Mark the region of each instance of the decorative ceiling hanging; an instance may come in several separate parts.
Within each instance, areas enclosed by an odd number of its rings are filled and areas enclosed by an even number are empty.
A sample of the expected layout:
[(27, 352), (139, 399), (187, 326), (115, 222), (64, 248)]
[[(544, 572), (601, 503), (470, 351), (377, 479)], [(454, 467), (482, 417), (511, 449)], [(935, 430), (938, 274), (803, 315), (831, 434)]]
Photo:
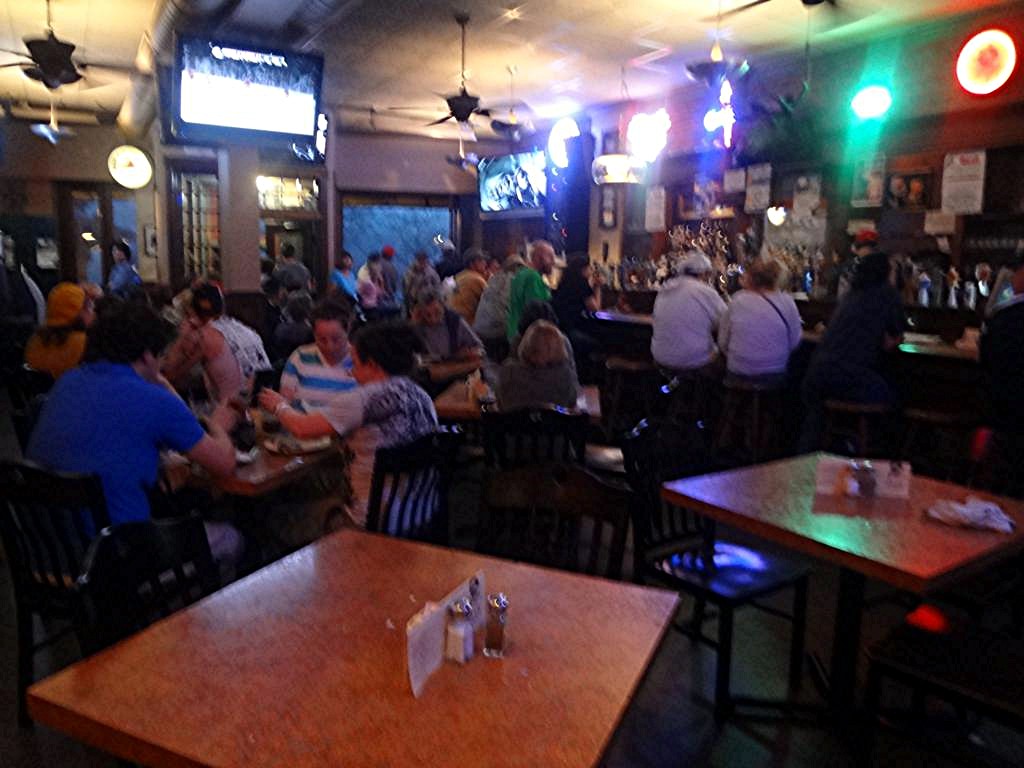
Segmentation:
[[(626, 153), (615, 152), (602, 154), (596, 157), (592, 164), (592, 176), (595, 183), (599, 185), (624, 184), (643, 184), (647, 164), (643, 159)], [(621, 94), (624, 102), (631, 101), (625, 77), (625, 66), (620, 69), (621, 79)], [(618, 138), (621, 143), (626, 132), (628, 141), (628, 130), (624, 132), (622, 125), (622, 116), (620, 111)]]

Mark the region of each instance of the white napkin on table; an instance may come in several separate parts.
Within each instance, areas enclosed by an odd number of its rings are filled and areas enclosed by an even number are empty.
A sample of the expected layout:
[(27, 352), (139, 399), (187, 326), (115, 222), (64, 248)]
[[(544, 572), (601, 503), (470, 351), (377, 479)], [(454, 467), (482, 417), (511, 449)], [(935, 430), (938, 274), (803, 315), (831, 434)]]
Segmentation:
[(1010, 533), (1015, 529), (1015, 522), (995, 503), (975, 497), (968, 497), (964, 504), (948, 500), (940, 500), (927, 510), (928, 516), (946, 524), (963, 527)]

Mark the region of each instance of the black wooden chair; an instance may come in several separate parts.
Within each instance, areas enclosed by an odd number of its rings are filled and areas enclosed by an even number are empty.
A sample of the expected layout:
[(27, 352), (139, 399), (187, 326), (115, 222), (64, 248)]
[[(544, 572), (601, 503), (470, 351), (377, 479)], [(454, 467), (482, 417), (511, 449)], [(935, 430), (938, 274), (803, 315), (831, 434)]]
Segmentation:
[(530, 464), (563, 463), (582, 464), (585, 459), (585, 448), (589, 417), (582, 412), (552, 406), (543, 408), (533, 408), (504, 411), (485, 409), (482, 414), (483, 438), (487, 467), (505, 469)]
[(10, 400), (13, 408), (17, 411), (23, 410), (36, 396), (47, 394), (54, 384), (54, 379), (50, 374), (35, 369), (23, 363), (19, 368), (15, 370), (11, 379), (7, 384)]
[(448, 492), (457, 452), (463, 436), (458, 428), (449, 428), (425, 436), (405, 446), (377, 449), (375, 456), (366, 523), (366, 529), (398, 537), (446, 544), (449, 536)]
[(22, 455), (26, 454), (28, 447), (29, 440), (48, 396), (47, 394), (37, 394), (20, 408), (12, 411), (11, 418), (15, 433)]
[(78, 584), (82, 598), (79, 604), (81, 613), (75, 629), (84, 654), (94, 653), (193, 603), (216, 590), (219, 585), (217, 569), (212, 559), (203, 522), (199, 514), (188, 517), (131, 522), (105, 528), (90, 546)]
[[(11, 572), (14, 591), (18, 642), (17, 678), (19, 701), (19, 721), (24, 727), (31, 724), (25, 705), (25, 692), (33, 679), (33, 661), (35, 653), (72, 631), (77, 614), (79, 596), (77, 583), (89, 545), (96, 532), (109, 524), (102, 485), (96, 476), (57, 474), (24, 462), (0, 462), (0, 533)], [(36, 615), (47, 622), (53, 621), (66, 625), (36, 642), (32, 621)]]
[(629, 523), (629, 508), (634, 503), (633, 494), (623, 488), (610, 485), (583, 469), (574, 465), (543, 464), (496, 471), (488, 477), (478, 549), (490, 555), (615, 579), (621, 576)]
[[(895, 628), (880, 642), (870, 648), (865, 706), (872, 728), (877, 727), (884, 682), (890, 681), (902, 684), (912, 690), (915, 709), (921, 714), (925, 707), (925, 697), (932, 696), (955, 706), (962, 719), (969, 712), (994, 720), (1019, 731), (1024, 731), (1024, 644), (1019, 639), (981, 629), (973, 622), (953, 622), (941, 627), (934, 617), (942, 617), (931, 609), (931, 621), (904, 622)], [(864, 765), (870, 765), (874, 735), (873, 731), (865, 743)], [(918, 608), (917, 615), (923, 615), (923, 608)], [(970, 731), (968, 726), (962, 735)]]
[[(624, 439), (627, 476), (640, 500), (634, 507), (634, 576), (637, 581), (659, 584), (689, 595), (696, 600), (691, 620), (676, 627), (693, 639), (717, 650), (714, 708), (716, 720), (723, 721), (737, 705), (786, 707), (780, 702), (733, 696), (730, 689), (734, 610), (749, 605), (792, 622), (789, 665), (789, 685), (791, 693), (799, 687), (804, 653), (808, 568), (736, 543), (716, 538), (715, 523), (662, 501), (660, 493), (662, 482), (703, 473), (708, 461), (700, 456), (707, 440), (697, 427), (642, 422)], [(792, 614), (757, 601), (786, 589), (793, 589)], [(703, 632), (708, 603), (718, 608), (718, 637), (710, 637)]]

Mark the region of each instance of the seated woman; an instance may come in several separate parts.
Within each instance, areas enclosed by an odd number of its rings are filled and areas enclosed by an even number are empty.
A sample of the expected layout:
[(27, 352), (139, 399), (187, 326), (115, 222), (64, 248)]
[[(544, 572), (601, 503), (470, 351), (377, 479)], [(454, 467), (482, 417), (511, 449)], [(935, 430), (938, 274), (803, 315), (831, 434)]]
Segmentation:
[(224, 300), (220, 289), (209, 281), (193, 288), (188, 314), (179, 328), (179, 336), (170, 350), (163, 366), (163, 374), (178, 388), (186, 383), (193, 368), (201, 364), (207, 391), (211, 401), (220, 403), (251, 392), (254, 373), (272, 368), (258, 333), (236, 320), (224, 315)]
[(551, 304), (558, 317), (559, 328), (569, 338), (574, 351), (576, 367), (589, 381), (595, 379), (596, 374), (590, 370), (589, 360), (591, 353), (598, 349), (599, 345), (596, 339), (586, 333), (583, 327), (584, 313), (600, 310), (601, 298), (601, 277), (592, 285), (593, 276), (588, 254), (577, 253), (568, 256), (567, 265), (560, 278), (558, 286), (552, 294)]
[(499, 407), (504, 410), (551, 405), (576, 407), (579, 390), (576, 374), (571, 362), (572, 358), (566, 339), (554, 324), (544, 320), (537, 320), (530, 325), (520, 342), (517, 356), (507, 359), (499, 370), (496, 394)]
[(437, 429), (438, 423), (433, 401), (409, 376), (414, 367), (416, 354), (421, 348), (418, 337), (406, 323), (369, 325), (353, 335), (351, 342), (352, 375), (360, 386), (337, 394), (324, 406), (304, 414), (291, 407), (284, 396), (271, 390), (263, 390), (259, 397), (261, 406), (276, 415), (284, 427), (298, 439), (311, 439), (332, 435), (353, 435), (350, 445), (355, 454), (351, 475), (354, 498), (351, 516), (358, 525), (364, 525), (375, 450), (380, 447), (392, 447), (407, 444)]
[(38, 329), (28, 342), (25, 352), (25, 362), (33, 369), (47, 373), (56, 378), (78, 365), (84, 355), (86, 344), (86, 329), (92, 324), (94, 317), (93, 301), (82, 287), (72, 283), (64, 282), (54, 287), (47, 298), (46, 325)]
[(800, 344), (802, 328), (799, 312), (791, 295), (777, 290), (782, 270), (779, 262), (768, 259), (756, 259), (750, 266), (744, 276), (744, 289), (734, 295), (720, 324), (718, 335), (718, 346), (727, 358), (727, 380), (741, 381), (768, 386), (784, 385), (790, 353)]

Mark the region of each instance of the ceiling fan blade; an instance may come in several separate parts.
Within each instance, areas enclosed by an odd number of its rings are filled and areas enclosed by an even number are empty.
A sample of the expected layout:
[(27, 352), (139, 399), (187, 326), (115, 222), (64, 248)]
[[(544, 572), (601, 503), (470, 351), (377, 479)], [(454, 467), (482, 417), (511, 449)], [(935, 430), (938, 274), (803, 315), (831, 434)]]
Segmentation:
[(478, 139), (473, 126), (470, 122), (466, 121), (458, 123), (460, 134), (463, 140), (467, 142), (477, 142)]
[[(770, 0), (753, 0), (753, 1), (729, 10), (722, 13), (720, 17), (722, 19), (728, 18), (737, 14), (743, 12), (760, 5), (770, 2)], [(716, 22), (719, 18), (718, 14), (700, 19), (701, 22)]]
[(0, 68), (18, 67), (22, 67), (26, 66), (27, 62), (12, 62), (10, 63), (0, 64)]
[(478, 108), (473, 111), (473, 115), (474, 114), (484, 117), (490, 117), (492, 113), (492, 109), (484, 109)]
[(429, 107), (419, 106), (399, 106), (397, 107), (387, 107), (387, 111), (409, 111), (432, 112), (438, 111)]
[(17, 51), (10, 49), (0, 48), (0, 53), (5, 53), (18, 56), (27, 60), (31, 60), (31, 58), (26, 52), (22, 51)]
[(434, 121), (427, 124), (428, 127), (436, 125), (441, 124), (449, 120), (453, 119), (454, 115), (449, 114), (444, 117)]

